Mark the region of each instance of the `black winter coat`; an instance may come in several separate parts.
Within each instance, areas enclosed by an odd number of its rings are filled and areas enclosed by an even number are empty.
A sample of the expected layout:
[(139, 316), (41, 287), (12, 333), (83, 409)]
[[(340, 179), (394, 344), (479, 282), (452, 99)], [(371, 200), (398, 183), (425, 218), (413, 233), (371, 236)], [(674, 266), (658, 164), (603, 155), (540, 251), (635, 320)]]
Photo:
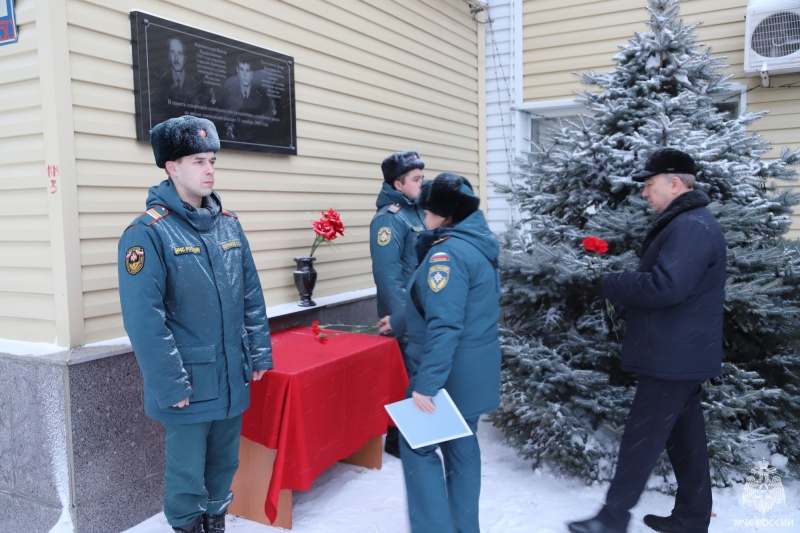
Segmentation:
[(719, 223), (705, 206), (710, 202), (708, 196), (701, 191), (689, 191), (676, 198), (659, 217), (645, 239), (637, 272), (610, 274), (602, 279), (603, 292), (611, 301), (624, 304), (626, 311), (626, 334), (622, 348), (622, 370), (663, 379), (678, 380), (706, 379), (721, 374), (724, 292), (726, 273), (726, 242)]

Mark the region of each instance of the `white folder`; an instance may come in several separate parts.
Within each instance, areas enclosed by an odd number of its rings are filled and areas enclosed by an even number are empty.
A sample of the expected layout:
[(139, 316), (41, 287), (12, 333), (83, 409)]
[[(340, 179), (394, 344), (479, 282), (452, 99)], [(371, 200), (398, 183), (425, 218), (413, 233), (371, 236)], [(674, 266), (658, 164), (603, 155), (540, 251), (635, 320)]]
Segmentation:
[(472, 435), (472, 432), (458, 409), (445, 389), (441, 389), (432, 399), (435, 406), (435, 413), (423, 412), (414, 405), (410, 398), (384, 406), (398, 428), (409, 444), (412, 449)]

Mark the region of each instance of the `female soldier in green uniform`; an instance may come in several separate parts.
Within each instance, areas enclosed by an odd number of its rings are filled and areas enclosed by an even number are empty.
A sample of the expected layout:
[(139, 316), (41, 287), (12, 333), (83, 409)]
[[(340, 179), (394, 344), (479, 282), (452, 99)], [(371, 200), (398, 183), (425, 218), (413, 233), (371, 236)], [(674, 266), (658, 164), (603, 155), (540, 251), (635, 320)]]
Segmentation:
[[(445, 172), (423, 186), (417, 202), (426, 213), (425, 224), (431, 232), (421, 242), (419, 253), (424, 256), (409, 284), (405, 308), (409, 342), (407, 350), (410, 377), (409, 394), (417, 407), (426, 412), (432, 412), (436, 409), (431, 399), (442, 387), (447, 390), (472, 431), (473, 435), (433, 445), (413, 449), (401, 437), (400, 450), (406, 483), (411, 530), (415, 532), (479, 532), (478, 514), (481, 461), (476, 432), (480, 415), (496, 408), (499, 404), (500, 368), (500, 349), (498, 337), (500, 282), (497, 264), (499, 246), (482, 213), (478, 210), (479, 200), (466, 178)], [(444, 466), (436, 451), (437, 447), (441, 450)]]

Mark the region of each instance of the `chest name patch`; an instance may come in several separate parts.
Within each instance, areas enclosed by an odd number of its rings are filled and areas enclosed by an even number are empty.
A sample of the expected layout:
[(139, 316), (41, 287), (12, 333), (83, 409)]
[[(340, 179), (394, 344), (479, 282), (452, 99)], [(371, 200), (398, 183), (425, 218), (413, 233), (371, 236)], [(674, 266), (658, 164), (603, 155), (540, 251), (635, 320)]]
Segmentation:
[(449, 280), (450, 270), (450, 266), (440, 265), (434, 265), (429, 268), (428, 283), (431, 290), (438, 293), (446, 286)]
[(241, 241), (237, 240), (232, 240), (234, 241), (229, 241), (221, 244), (222, 250), (226, 251), (233, 248), (241, 248), (242, 246)]
[(201, 253), (201, 250), (199, 246), (194, 246), (191, 245), (187, 246), (181, 246), (173, 248), (174, 255), (194, 254), (197, 255)]
[(145, 254), (143, 248), (139, 246), (132, 246), (126, 251), (125, 262), (126, 271), (131, 275), (135, 275), (143, 269), (145, 258)]
[(378, 230), (377, 237), (377, 243), (381, 246), (385, 246), (391, 242), (392, 232), (391, 228), (387, 227), (382, 227)]
[(443, 252), (439, 252), (430, 256), (429, 261), (431, 263), (441, 262), (450, 260), (450, 258), (448, 254)]

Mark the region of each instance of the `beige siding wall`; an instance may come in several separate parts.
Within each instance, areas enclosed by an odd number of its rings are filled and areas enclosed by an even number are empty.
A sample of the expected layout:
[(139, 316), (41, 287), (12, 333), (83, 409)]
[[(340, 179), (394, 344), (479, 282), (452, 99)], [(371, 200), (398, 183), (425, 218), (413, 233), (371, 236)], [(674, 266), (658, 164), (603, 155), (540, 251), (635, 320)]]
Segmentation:
[[(572, 73), (592, 70), (604, 72), (614, 68), (612, 57), (617, 53), (619, 44), (626, 44), (635, 31), (648, 31), (649, 13), (645, 10), (646, 0), (525, 0), (523, 4), (523, 90), (525, 103), (572, 98), (574, 90), (587, 90)], [(762, 88), (759, 77), (745, 77), (743, 68), (746, 0), (684, 0), (680, 6), (680, 17), (687, 23), (704, 22), (697, 30), (698, 40), (710, 46), (714, 55), (726, 56), (727, 73), (733, 75), (733, 82), (746, 85), (751, 90), (746, 94), (747, 111), (769, 110), (769, 114), (752, 126), (772, 143), (772, 150), (765, 157), (775, 157), (785, 145), (795, 151), (800, 148), (800, 73), (772, 76), (772, 88)], [(800, 214), (796, 214), (795, 230), (791, 236), (800, 237)]]
[(3, 204), (0, 217), (0, 337), (54, 339), (56, 335), (53, 273), (48, 218), (47, 179), (44, 160), (44, 142), (42, 112), (42, 97), (39, 81), (39, 53), (40, 31), (35, 20), (33, 0), (16, 1), (16, 13), (20, 39), (18, 43), (0, 47), (0, 152), (0, 194)]
[[(523, 75), (524, 101), (531, 102), (571, 97), (573, 91), (585, 88), (573, 73), (592, 70), (607, 71), (613, 68), (613, 57), (619, 50), (618, 45), (627, 43), (635, 31), (648, 31), (649, 12), (646, 12), (647, 0), (525, 0), (523, 4)], [(704, 22), (697, 30), (699, 40), (710, 46), (715, 54), (727, 57), (728, 71), (736, 76), (738, 82), (749, 82), (750, 86), (758, 85), (756, 78), (745, 78), (743, 72), (743, 55), (746, 0), (684, 0), (680, 6), (681, 18), (687, 23)]]
[(64, 22), (69, 77), (58, 98), (70, 108), (74, 135), (75, 199), (79, 240), (78, 302), (83, 315), (79, 332), (71, 332), (70, 346), (125, 336), (120, 315), (115, 248), (121, 231), (143, 210), (148, 187), (164, 178), (163, 171), (155, 167), (150, 146), (136, 141), (129, 12), (134, 9), (293, 56), (295, 65), (298, 156), (281, 156), (225, 151), (218, 155), (217, 184), (225, 206), (237, 212), (252, 246), (269, 306), (298, 300), (292, 279), (293, 256), (307, 255), (314, 236), (310, 221), (330, 206), (342, 213), (347, 235), (336, 241), (338, 250), (318, 249), (316, 297), (373, 287), (367, 230), (381, 182), (380, 161), (393, 150), (419, 149), (426, 160), (428, 177), (445, 170), (462, 173), (479, 185), (482, 99), (479, 71), (479, 30), (464, 0), (311, 0), (300, 2), (269, 0), (196, 1), (22, 0), (16, 3), (21, 39), (17, 45), (0, 47), (0, 67), (5, 74), (0, 82), (0, 115), (2, 121), (0, 183), (6, 207), (0, 217), (0, 338), (53, 342), (58, 312), (53, 295), (52, 264), (60, 259), (50, 255), (47, 186), (43, 148), (40, 68), (37, 63), (36, 4), (60, 4)]

